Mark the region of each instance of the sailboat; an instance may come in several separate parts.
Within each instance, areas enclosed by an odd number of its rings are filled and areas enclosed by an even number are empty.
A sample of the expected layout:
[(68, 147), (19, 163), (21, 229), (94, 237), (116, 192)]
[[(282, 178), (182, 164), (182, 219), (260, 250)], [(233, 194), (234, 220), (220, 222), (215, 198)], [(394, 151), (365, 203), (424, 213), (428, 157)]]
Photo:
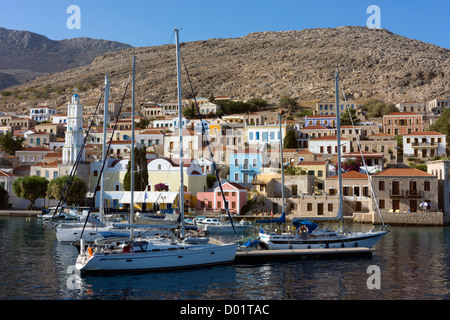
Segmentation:
[[(104, 179), (101, 179), (100, 189), (101, 189), (100, 197), (99, 220), (93, 218), (89, 213), (85, 215), (84, 211), (90, 211), (88, 210), (83, 210), (83, 214), (79, 223), (64, 224), (60, 223), (55, 227), (56, 237), (59, 243), (72, 243), (78, 241), (81, 234), (86, 242), (91, 242), (97, 239), (103, 239), (114, 236), (115, 237), (129, 237), (129, 229), (113, 227), (106, 219), (103, 208), (103, 192), (104, 188), (103, 183)], [(105, 85), (104, 94), (105, 98), (104, 105), (104, 123), (103, 127), (104, 131), (103, 148), (103, 161), (106, 161), (106, 127), (108, 114), (109, 88), (110, 84), (108, 80), (108, 76), (105, 76)], [(73, 172), (81, 158), (81, 150), (77, 156), (77, 160), (72, 170)], [(82, 146), (82, 150), (86, 146), (87, 133)]]
[[(298, 232), (294, 234), (290, 233), (269, 233), (261, 231), (259, 235), (260, 242), (260, 246), (265, 249), (271, 250), (294, 249), (309, 249), (332, 248), (350, 248), (358, 247), (373, 248), (379, 240), (385, 236), (388, 231), (384, 230), (372, 230), (368, 232), (344, 232), (343, 210), (341, 157), (340, 138), (340, 113), (337, 108), (336, 117), (337, 126), (338, 164), (339, 196), (339, 207), (337, 217), (341, 222), (341, 228), (337, 231), (328, 229), (324, 230), (320, 229), (317, 224), (309, 221), (298, 220), (293, 222), (294, 226), (298, 228)], [(337, 69), (335, 77), (336, 93), (336, 106), (339, 106), (339, 90), (338, 86), (339, 80), (339, 73)], [(284, 193), (282, 192), (282, 215), (277, 222), (285, 222), (285, 206)], [(284, 186), (284, 166), (281, 159), (282, 186), (282, 191)], [(274, 223), (270, 220), (260, 221), (258, 223)], [(281, 134), (281, 111), (279, 115), (280, 127), (280, 136)], [(282, 151), (283, 149), (280, 140), (281, 158), (283, 159)]]
[[(105, 271), (145, 271), (194, 267), (230, 263), (234, 261), (237, 249), (237, 243), (223, 244), (204, 243), (198, 244), (188, 243), (185, 238), (184, 215), (183, 166), (180, 164), (180, 186), (178, 203), (181, 219), (181, 234), (180, 239), (166, 238), (151, 238), (131, 237), (124, 241), (97, 241), (86, 249), (82, 240), (80, 247), (80, 253), (76, 262), (76, 269), (82, 272)], [(179, 29), (175, 29), (176, 44), (178, 96), (179, 131), (180, 143), (179, 148), (181, 162), (183, 158), (182, 141), (182, 115), (180, 69)]]

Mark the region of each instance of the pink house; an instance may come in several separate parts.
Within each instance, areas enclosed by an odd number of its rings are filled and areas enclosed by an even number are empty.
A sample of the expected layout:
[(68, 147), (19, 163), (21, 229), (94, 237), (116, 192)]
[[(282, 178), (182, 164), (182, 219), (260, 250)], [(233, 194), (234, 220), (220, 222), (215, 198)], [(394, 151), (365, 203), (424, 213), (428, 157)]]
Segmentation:
[[(222, 187), (230, 212), (240, 214), (242, 208), (247, 202), (247, 189), (243, 187), (237, 183), (233, 182), (228, 182), (224, 184), (223, 183)], [(201, 210), (205, 208), (215, 210), (224, 209), (223, 197), (219, 186), (212, 192), (197, 192), (197, 209)]]

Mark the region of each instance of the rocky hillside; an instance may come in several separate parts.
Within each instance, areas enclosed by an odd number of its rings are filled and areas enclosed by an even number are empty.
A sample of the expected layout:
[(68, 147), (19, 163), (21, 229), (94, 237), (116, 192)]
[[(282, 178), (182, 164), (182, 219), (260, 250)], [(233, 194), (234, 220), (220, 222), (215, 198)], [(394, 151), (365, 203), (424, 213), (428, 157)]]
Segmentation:
[(51, 40), (44, 36), (32, 32), (11, 30), (0, 28), (0, 89), (25, 82), (45, 74), (59, 72), (85, 65), (90, 64), (94, 58), (107, 52), (125, 49), (130, 47), (130, 45), (112, 41), (91, 39), (89, 38), (79, 38), (57, 41)]
[[(365, 27), (342, 27), (334, 29), (311, 29), (298, 31), (253, 33), (241, 38), (215, 39), (185, 43), (180, 47), (198, 98), (212, 95), (228, 95), (234, 99), (263, 98), (274, 104), (283, 96), (289, 96), (301, 101), (310, 101), (334, 96), (334, 74), (337, 64), (340, 71), (341, 83), (348, 98), (359, 100), (375, 97), (392, 102), (408, 100), (424, 100), (439, 96), (449, 96), (450, 78), (450, 50), (400, 36), (385, 30), (370, 29)], [(109, 75), (112, 85), (112, 98), (120, 99), (131, 72), (132, 55), (136, 55), (136, 101), (162, 101), (176, 98), (176, 81), (175, 48), (172, 44), (153, 47), (131, 48), (116, 52), (110, 52), (95, 58), (92, 64), (55, 74), (43, 76), (26, 84), (7, 89), (13, 92), (11, 96), (0, 101), (0, 106), (27, 107), (33, 104), (47, 104), (57, 107), (64, 104), (77, 84), (81, 89), (83, 100), (93, 104), (98, 98), (105, 74)], [(183, 67), (183, 96), (188, 98), (190, 91)], [(44, 97), (36, 100), (36, 92), (44, 92)]]

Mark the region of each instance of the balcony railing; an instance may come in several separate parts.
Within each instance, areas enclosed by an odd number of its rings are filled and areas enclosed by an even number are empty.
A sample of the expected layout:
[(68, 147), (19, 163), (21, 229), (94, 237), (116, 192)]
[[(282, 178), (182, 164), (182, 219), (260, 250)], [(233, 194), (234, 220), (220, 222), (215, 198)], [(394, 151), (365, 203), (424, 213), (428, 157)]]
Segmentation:
[(420, 147), (431, 148), (435, 148), (439, 147), (439, 143), (433, 142), (429, 143), (419, 142), (413, 142), (415, 143), (411, 143), (412, 147)]
[(423, 196), (423, 192), (418, 190), (399, 190), (398, 192), (394, 192), (392, 189), (389, 193), (389, 196), (392, 198), (422, 198)]

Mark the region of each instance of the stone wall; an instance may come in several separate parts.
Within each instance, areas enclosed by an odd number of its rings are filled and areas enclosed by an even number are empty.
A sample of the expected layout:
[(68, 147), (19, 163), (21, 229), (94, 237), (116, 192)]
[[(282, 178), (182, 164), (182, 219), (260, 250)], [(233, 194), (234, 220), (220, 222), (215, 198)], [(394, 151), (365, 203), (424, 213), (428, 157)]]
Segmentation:
[[(449, 217), (445, 215), (441, 212), (431, 212), (425, 213), (421, 212), (415, 213), (411, 212), (407, 213), (394, 213), (383, 211), (381, 213), (384, 224), (395, 225), (433, 225), (438, 226), (445, 225), (449, 223)], [(381, 224), (381, 219), (377, 213), (356, 213), (352, 216), (354, 217), (354, 222), (364, 223), (368, 223)]]

